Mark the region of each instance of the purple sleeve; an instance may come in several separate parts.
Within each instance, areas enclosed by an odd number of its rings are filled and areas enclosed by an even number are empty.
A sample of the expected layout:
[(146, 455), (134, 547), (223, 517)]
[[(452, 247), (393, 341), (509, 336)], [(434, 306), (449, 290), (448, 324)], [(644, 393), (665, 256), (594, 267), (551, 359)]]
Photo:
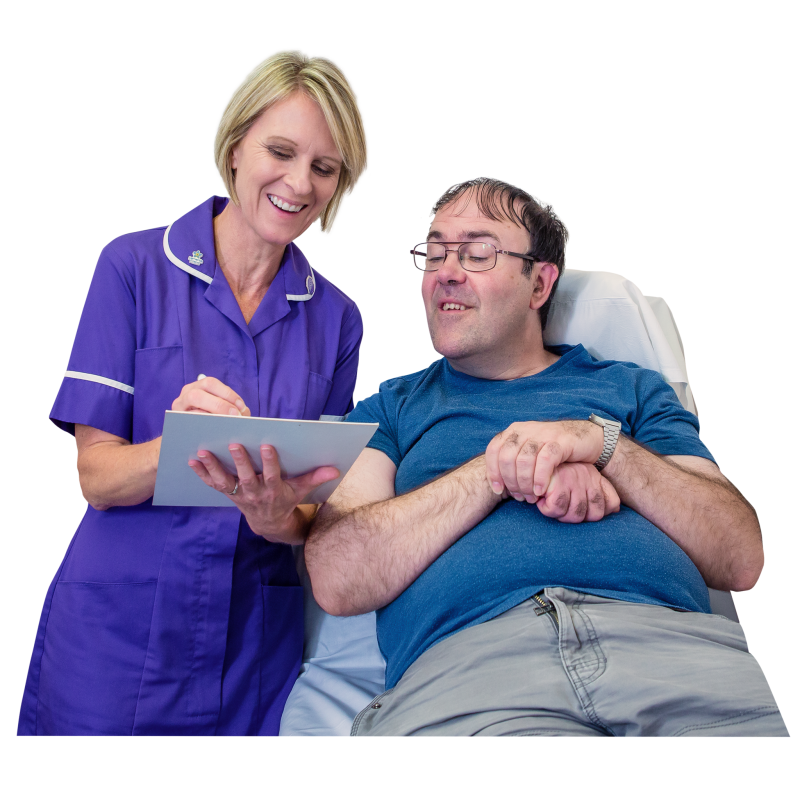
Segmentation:
[(102, 252), (95, 271), (84, 307), (65, 376), (50, 415), (51, 421), (73, 435), (75, 423), (91, 426), (131, 441), (133, 404), (136, 312), (133, 272), (109, 245)]
[(360, 345), (363, 333), (362, 319), (357, 307), (354, 303), (350, 312), (343, 321), (342, 326), (336, 365), (332, 381), (332, 387), (324, 408), (323, 415), (343, 416), (353, 410), (353, 395), (356, 379)]

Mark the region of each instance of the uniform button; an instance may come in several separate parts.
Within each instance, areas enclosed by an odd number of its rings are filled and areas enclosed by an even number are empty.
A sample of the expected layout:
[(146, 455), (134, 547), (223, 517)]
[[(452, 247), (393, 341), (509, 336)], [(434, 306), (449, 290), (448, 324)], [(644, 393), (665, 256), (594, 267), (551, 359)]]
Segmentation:
[(373, 710), (374, 709), (380, 709), (382, 705), (380, 702), (377, 702), (372, 705)]

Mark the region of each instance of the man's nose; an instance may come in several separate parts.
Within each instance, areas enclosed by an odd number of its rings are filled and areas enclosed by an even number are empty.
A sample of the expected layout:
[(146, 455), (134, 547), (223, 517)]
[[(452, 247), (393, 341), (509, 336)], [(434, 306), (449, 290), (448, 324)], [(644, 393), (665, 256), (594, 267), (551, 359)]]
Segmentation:
[(452, 250), (448, 249), (445, 254), (445, 257), (437, 272), (437, 280), (441, 283), (463, 283), (466, 279), (466, 272), (463, 268), (457, 250)]

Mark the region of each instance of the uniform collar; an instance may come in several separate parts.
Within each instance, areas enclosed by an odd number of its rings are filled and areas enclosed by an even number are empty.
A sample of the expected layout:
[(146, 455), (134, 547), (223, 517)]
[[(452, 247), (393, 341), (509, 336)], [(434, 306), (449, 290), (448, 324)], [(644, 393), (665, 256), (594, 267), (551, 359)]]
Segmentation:
[(316, 288), (316, 281), (313, 271), (304, 255), (294, 243), (289, 243), (286, 248), (281, 266), (284, 277), (284, 282), (287, 300), (304, 302), (311, 299), (314, 295)]
[[(213, 226), (213, 220), (229, 202), (228, 198), (213, 196), (174, 222), (164, 232), (163, 249), (170, 262), (185, 272), (209, 284), (213, 282), (216, 265)], [(312, 299), (316, 289), (315, 276), (307, 260), (297, 246), (291, 243), (286, 248), (280, 270), (284, 276), (286, 299), (290, 301), (302, 302)]]

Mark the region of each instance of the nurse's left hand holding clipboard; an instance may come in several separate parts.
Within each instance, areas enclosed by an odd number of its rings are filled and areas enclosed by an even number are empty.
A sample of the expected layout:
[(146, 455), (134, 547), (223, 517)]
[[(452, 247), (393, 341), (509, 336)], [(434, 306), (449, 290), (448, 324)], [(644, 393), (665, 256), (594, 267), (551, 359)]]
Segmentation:
[[(268, 445), (261, 445), (262, 475), (256, 473), (243, 446), (239, 444), (230, 444), (229, 450), (237, 468), (237, 476), (231, 475), (212, 453), (205, 450), (198, 451), (198, 459), (188, 461), (189, 465), (203, 482), (220, 492), (227, 494), (245, 516), (251, 529), (269, 541), (292, 544), (303, 544), (309, 524), (316, 511), (316, 505), (297, 505), (300, 500), (316, 487), (339, 476), (339, 471), (333, 467), (320, 467), (306, 474), (285, 480), (281, 478), (280, 462), (276, 450)], [(250, 415), (249, 410), (234, 392), (214, 378), (204, 377), (198, 382), (206, 394), (220, 392), (212, 403), (218, 406), (226, 402), (225, 410), (208, 412)], [(192, 405), (176, 407), (173, 403), (173, 410), (209, 411)], [(220, 393), (224, 390), (234, 397)], [(184, 388), (183, 395), (192, 385)]]
[[(209, 451), (199, 451), (197, 460), (190, 460), (189, 465), (206, 484), (228, 495), (244, 514), (252, 530), (270, 541), (292, 544), (303, 544), (308, 526), (315, 512), (315, 506), (298, 506), (297, 502), (315, 487), (339, 476), (334, 467), (323, 467), (292, 479), (282, 480), (277, 453), (269, 446), (262, 447), (263, 475), (256, 474), (243, 447), (232, 443), (230, 449), (239, 476), (230, 475)], [(142, 503), (153, 496), (162, 437), (135, 445), (122, 438), (89, 426), (75, 424), (75, 434), (78, 451), (78, 470), (83, 495), (90, 505), (99, 510)], [(229, 387), (213, 377), (198, 376), (199, 380), (184, 386), (172, 405), (172, 410), (249, 416), (250, 412), (241, 397)]]

